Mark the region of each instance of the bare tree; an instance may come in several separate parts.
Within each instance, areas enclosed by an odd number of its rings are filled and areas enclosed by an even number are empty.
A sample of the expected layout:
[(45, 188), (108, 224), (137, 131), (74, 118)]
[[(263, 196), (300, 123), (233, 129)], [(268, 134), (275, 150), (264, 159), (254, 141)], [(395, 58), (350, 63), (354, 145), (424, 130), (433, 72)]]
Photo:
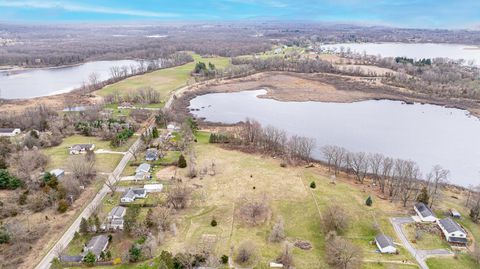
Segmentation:
[(322, 213), (322, 220), (323, 224), (324, 232), (327, 233), (334, 231), (338, 233), (343, 233), (347, 228), (349, 224), (349, 217), (345, 209), (336, 203), (331, 203), (326, 207)]
[(191, 188), (186, 185), (179, 182), (175, 182), (168, 190), (167, 195), (167, 203), (176, 209), (182, 209), (186, 208), (191, 198)]
[(95, 162), (88, 159), (86, 155), (82, 156), (72, 156), (70, 157), (69, 166), (73, 177), (81, 183), (79, 184), (85, 185), (89, 184), (91, 181), (96, 175)]
[(348, 166), (353, 172), (357, 181), (363, 184), (365, 178), (368, 171), (368, 158), (366, 153), (362, 152), (358, 152), (356, 153), (348, 153), (347, 156), (347, 160)]
[(237, 253), (235, 260), (237, 263), (244, 264), (250, 262), (255, 258), (256, 252), (256, 245), (251, 241), (245, 241), (241, 242), (238, 248)]
[(173, 215), (172, 209), (162, 206), (160, 207), (156, 207), (153, 211), (153, 219), (158, 228), (158, 230), (163, 232), (168, 230), (172, 222), (172, 213)]
[(375, 185), (379, 183), (381, 175), (381, 173), (382, 163), (385, 157), (384, 156), (384, 155), (377, 153), (373, 154), (369, 154), (368, 157), (369, 168), (371, 173), (373, 177), (373, 182)]
[(267, 218), (270, 212), (270, 210), (266, 196), (265, 195), (260, 198), (259, 197), (253, 198), (248, 198), (244, 197), (240, 203), (240, 210), (239, 208), (241, 218), (247, 223), (252, 225), (256, 225), (264, 222)]
[(288, 269), (293, 268), (294, 263), (293, 258), (293, 246), (291, 243), (287, 242), (286, 242), (283, 247), (282, 253), (281, 254), (277, 261), (283, 265), (283, 269), (284, 268)]
[(394, 163), (393, 159), (389, 157), (384, 157), (381, 163), (381, 171), (379, 179), (379, 183), (380, 187), (382, 193), (385, 193), (385, 186), (391, 184), (389, 184), (392, 180), (392, 172), (394, 164)]
[(334, 169), (334, 175), (337, 176), (345, 160), (346, 155), (348, 151), (344, 148), (336, 146), (326, 146), (322, 148), (323, 155)]
[(114, 196), (117, 189), (117, 187), (116, 183), (118, 180), (118, 176), (116, 176), (112, 174), (112, 178), (111, 180), (109, 176), (105, 181), (105, 185), (109, 188), (111, 192), (111, 196), (113, 197)]
[(269, 241), (277, 243), (285, 239), (284, 223), (283, 218), (279, 217), (275, 223), (272, 228), (272, 230), (269, 236)]
[(444, 169), (439, 165), (435, 165), (432, 169), (432, 171), (427, 175), (427, 179), (430, 199), (430, 208), (433, 208), (434, 205), (440, 197), (440, 193), (441, 189), (444, 185), (444, 184), (448, 182), (448, 177), (450, 173), (448, 169)]
[(337, 236), (335, 233), (328, 233), (326, 240), (326, 258), (328, 263), (335, 268), (344, 269), (356, 269), (361, 267), (363, 253), (362, 255), (362, 249), (343, 238)]

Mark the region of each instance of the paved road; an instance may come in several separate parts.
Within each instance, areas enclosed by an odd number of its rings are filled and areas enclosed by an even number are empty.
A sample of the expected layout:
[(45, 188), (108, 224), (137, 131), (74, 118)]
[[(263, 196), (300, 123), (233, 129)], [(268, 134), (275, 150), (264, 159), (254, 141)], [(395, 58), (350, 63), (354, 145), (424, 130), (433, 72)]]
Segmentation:
[(424, 250), (418, 250), (411, 245), (406, 236), (402, 227), (404, 225), (408, 223), (414, 222), (413, 218), (409, 217), (401, 217), (397, 218), (391, 218), (390, 220), (393, 226), (395, 231), (402, 242), (404, 247), (406, 248), (417, 261), (419, 265), (422, 269), (429, 269), (429, 268), (425, 261), (428, 258), (434, 256), (448, 256), (453, 255), (451, 251), (446, 249)]
[[(57, 256), (58, 252), (67, 246), (73, 238), (76, 231), (78, 231), (80, 224), (82, 218), (88, 218), (101, 203), (104, 197), (109, 193), (110, 189), (105, 185), (104, 185), (94, 198), (85, 208), (61, 237), (43, 258), (40, 262), (35, 268), (38, 269), (48, 269), (50, 266), (52, 260)], [(107, 180), (113, 183), (117, 182), (126, 166), (133, 156), (131, 153), (137, 149), (141, 142), (139, 137), (134, 143), (129, 150), (124, 156), (119, 163), (115, 169), (108, 178)], [(151, 122), (149, 126), (151, 126)]]

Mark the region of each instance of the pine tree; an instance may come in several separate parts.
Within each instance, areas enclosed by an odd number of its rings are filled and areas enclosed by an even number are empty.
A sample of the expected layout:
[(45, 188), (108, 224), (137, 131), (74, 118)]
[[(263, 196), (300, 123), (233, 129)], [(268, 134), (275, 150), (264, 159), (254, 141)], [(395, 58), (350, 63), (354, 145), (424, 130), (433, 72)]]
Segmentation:
[(159, 137), (158, 129), (155, 127), (153, 127), (152, 132), (152, 138), (154, 138), (154, 139)]
[(80, 230), (80, 233), (84, 234), (88, 233), (89, 227), (87, 220), (84, 218), (82, 218), (80, 225), (79, 232)]
[(423, 187), (420, 193), (417, 197), (417, 202), (421, 202), (427, 205), (428, 205), (430, 197), (429, 199), (429, 196), (428, 191), (426, 187)]
[(89, 265), (87, 266), (92, 266), (94, 265), (96, 261), (96, 255), (89, 251), (86, 255), (83, 260), (85, 264)]
[(178, 162), (178, 166), (179, 168), (183, 168), (187, 167), (187, 163), (185, 158), (182, 153), (179, 157)]
[(372, 196), (369, 196), (366, 201), (366, 205), (368, 206), (372, 206), (373, 202), (372, 198), (370, 197)]
[(312, 181), (310, 184), (310, 188), (315, 189), (316, 188), (316, 184), (315, 181)]

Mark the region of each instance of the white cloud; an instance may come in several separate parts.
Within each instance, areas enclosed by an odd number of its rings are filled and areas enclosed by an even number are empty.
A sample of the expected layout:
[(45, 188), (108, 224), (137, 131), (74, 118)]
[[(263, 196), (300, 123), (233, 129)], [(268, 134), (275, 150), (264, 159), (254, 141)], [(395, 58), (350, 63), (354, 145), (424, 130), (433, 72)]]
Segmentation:
[(155, 17), (159, 18), (164, 17), (176, 17), (179, 15), (175, 13), (169, 13), (146, 11), (142, 10), (126, 9), (113, 8), (100, 6), (85, 5), (79, 4), (60, 1), (24, 1), (0, 0), (0, 7), (30, 8), (39, 9), (62, 9), (66, 11), (79, 12), (86, 12), (108, 14), (126, 15), (130, 16), (147, 17)]

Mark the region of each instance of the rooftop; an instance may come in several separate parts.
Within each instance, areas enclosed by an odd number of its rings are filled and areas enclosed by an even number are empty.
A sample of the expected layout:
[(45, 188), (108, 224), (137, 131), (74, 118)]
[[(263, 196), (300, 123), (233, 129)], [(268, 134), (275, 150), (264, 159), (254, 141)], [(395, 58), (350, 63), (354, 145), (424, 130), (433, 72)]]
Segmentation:
[(444, 218), (439, 221), (440, 225), (444, 227), (445, 230), (449, 233), (457, 232), (459, 231), (463, 233), (466, 233), (464, 229), (456, 222), (450, 218)]
[(108, 237), (105, 235), (97, 235), (99, 236), (94, 236), (88, 243), (84, 252), (84, 254), (85, 254), (90, 251), (98, 257), (104, 249), (108, 244)]
[(126, 209), (125, 207), (117, 206), (119, 207), (114, 207), (110, 212), (108, 216), (110, 218), (121, 218), (125, 213)]
[(380, 234), (375, 237), (375, 241), (378, 243), (381, 248), (384, 248), (390, 246), (394, 246), (392, 238), (389, 237), (383, 234)]
[(422, 216), (423, 217), (434, 216), (431, 210), (425, 204), (420, 202), (420, 203), (415, 204), (415, 208), (419, 211)]

